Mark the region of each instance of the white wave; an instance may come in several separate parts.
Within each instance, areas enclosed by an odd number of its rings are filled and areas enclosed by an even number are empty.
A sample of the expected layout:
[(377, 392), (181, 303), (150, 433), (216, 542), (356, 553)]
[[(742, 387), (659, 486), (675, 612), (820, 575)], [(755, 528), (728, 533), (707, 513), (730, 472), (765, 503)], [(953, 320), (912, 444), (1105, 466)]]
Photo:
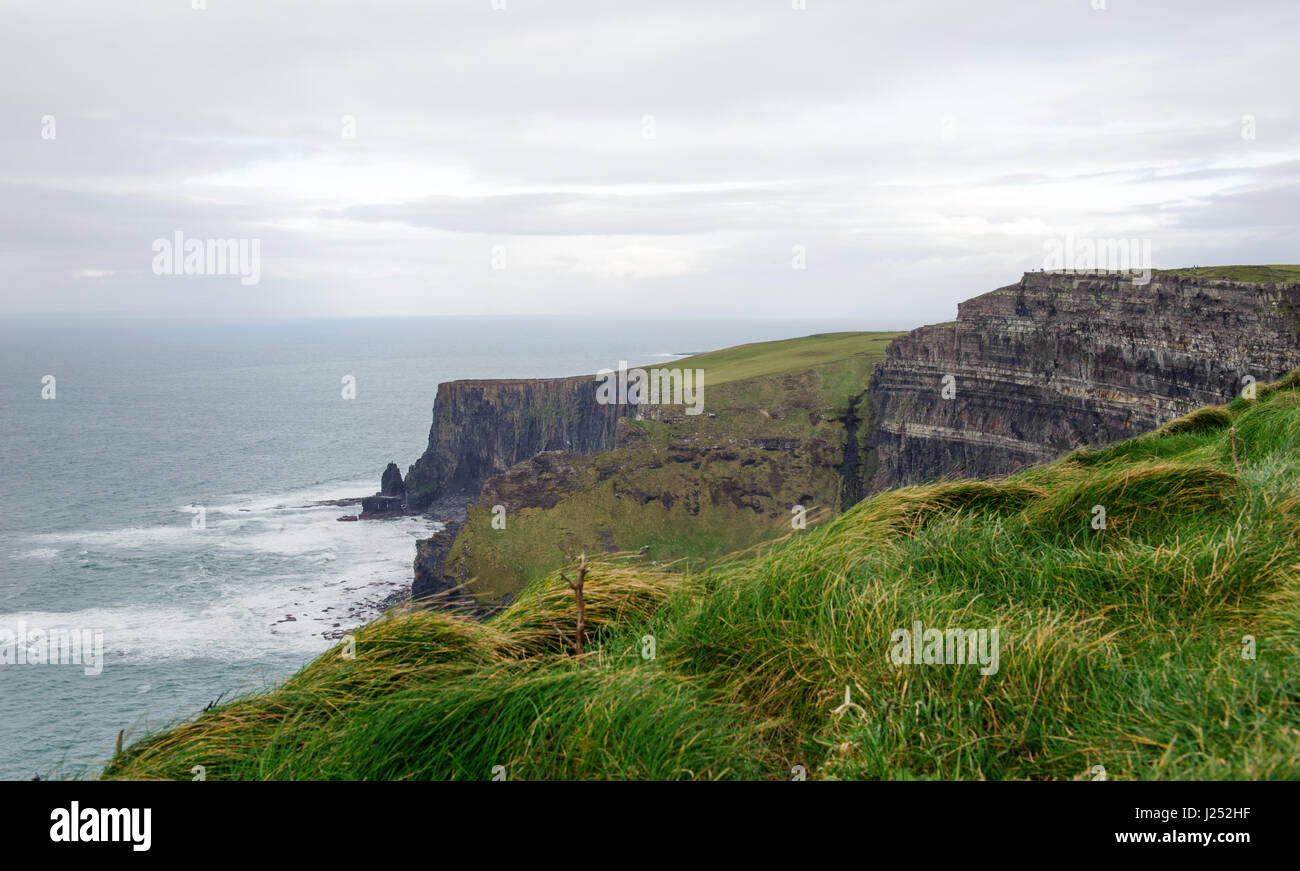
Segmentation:
[[(32, 628), (73, 628), (103, 631), (107, 670), (117, 663), (199, 658), (235, 662), (293, 653), (307, 659), (333, 644), (325, 635), (354, 627), (377, 615), (381, 599), (410, 585), (414, 538), (430, 535), (442, 525), (418, 516), (379, 522), (337, 523), (332, 518), (286, 524), (284, 531), (268, 530), (230, 539), (229, 547), (296, 557), (271, 576), (252, 576), (200, 568), (188, 582), (188, 593), (198, 597), (190, 604), (176, 604), (177, 597), (164, 588), (154, 589), (155, 603), (91, 608), (65, 612), (31, 611), (0, 615), (0, 629), (14, 630), (20, 620)], [(159, 558), (174, 560), (174, 554)]]
[[(378, 477), (370, 479), (347, 482), (332, 482), (298, 489), (278, 494), (231, 494), (224, 497), (222, 503), (204, 506), (208, 514), (243, 515), (290, 509), (300, 509), (317, 502), (357, 498), (373, 494), (378, 488)], [(175, 506), (175, 511), (191, 513), (193, 505)], [(339, 506), (314, 506), (335, 511)]]
[(60, 552), (58, 548), (38, 548), (18, 553), (17, 554), (18, 558), (25, 559), (51, 559), (57, 557)]
[[(316, 523), (347, 513), (357, 513), (350, 506), (310, 505), (314, 502), (351, 498), (367, 495), (376, 489), (375, 481), (346, 483), (332, 482), (269, 496), (237, 495), (227, 504), (204, 506), (204, 527), (196, 529), (192, 524), (197, 505), (174, 506), (174, 510), (190, 517), (187, 521), (151, 526), (140, 526), (38, 533), (26, 537), (30, 543), (45, 545), (78, 545), (80, 555), (86, 555), (89, 550), (102, 551), (163, 546), (201, 548), (213, 543), (214, 533), (224, 534), (243, 529), (250, 522), (274, 523), (274, 532), (284, 531), (307, 522)], [(290, 555), (311, 552), (312, 547), (290, 535), (278, 544), (260, 538), (245, 545), (250, 549), (265, 552), (282, 552)], [(58, 553), (57, 549), (42, 547), (24, 553), (25, 558), (50, 558)], [(222, 537), (221, 542), (227, 545), (236, 539)]]
[(81, 545), (83, 555), (87, 548), (101, 550), (127, 548), (139, 548), (169, 542), (176, 542), (200, 534), (203, 530), (195, 530), (187, 523), (183, 525), (165, 525), (142, 527), (138, 526), (99, 530), (80, 530), (61, 532), (39, 533), (27, 537), (33, 543)]

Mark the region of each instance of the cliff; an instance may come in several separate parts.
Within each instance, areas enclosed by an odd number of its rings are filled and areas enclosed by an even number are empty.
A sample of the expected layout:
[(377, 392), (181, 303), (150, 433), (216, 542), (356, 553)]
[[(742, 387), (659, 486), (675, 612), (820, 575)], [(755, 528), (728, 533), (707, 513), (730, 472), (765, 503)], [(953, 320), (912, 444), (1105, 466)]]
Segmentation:
[[(854, 419), (854, 401), (865, 393), (870, 369), (896, 334), (840, 333), (740, 346), (672, 363), (707, 373), (698, 401), (616, 406), (595, 405), (595, 377), (520, 382), (458, 382), (440, 387), (429, 449), (408, 475), (407, 488), (436, 496), (430, 510), (452, 530), (420, 544), (414, 568), (416, 598), (461, 590), (487, 608), (507, 603), (529, 580), (565, 563), (568, 554), (634, 550), (650, 559), (707, 561), (790, 532), (794, 506), (816, 518), (835, 511), (842, 501), (841, 470), (845, 456), (846, 420)], [(470, 504), (464, 524), (451, 523), (446, 511)]]
[(556, 379), (464, 380), (439, 384), (426, 452), (410, 467), (405, 483), (408, 507), (416, 511), (427, 507), (434, 499), (455, 495), (477, 495), (484, 481), (543, 451), (565, 451), (581, 455), (614, 449), (617, 420), (636, 411), (632, 405), (602, 405), (596, 402), (597, 381), (592, 375)]
[(961, 303), (955, 323), (920, 328), (895, 340), (872, 375), (869, 392), (873, 414), (869, 439), (875, 465), (863, 482), (868, 492), (944, 477), (986, 477), (1045, 462), (1081, 446), (1101, 446), (1151, 430), (1196, 407), (1226, 402), (1241, 392), (1244, 375), (1266, 383), (1300, 364), (1296, 311), (1300, 306), (1300, 284), (1296, 280), (1267, 282), (1230, 280), (1187, 272), (1157, 272), (1148, 284), (1138, 286), (1125, 276), (1027, 272), (1020, 281)]

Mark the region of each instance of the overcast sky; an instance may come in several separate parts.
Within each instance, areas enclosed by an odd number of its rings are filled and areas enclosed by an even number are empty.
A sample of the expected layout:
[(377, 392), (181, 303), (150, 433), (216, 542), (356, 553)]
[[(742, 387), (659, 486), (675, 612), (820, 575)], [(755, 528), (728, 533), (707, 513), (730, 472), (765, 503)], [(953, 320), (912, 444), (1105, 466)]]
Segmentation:
[[(104, 314), (213, 319), (348, 315), (574, 313), (611, 316), (844, 316), (845, 328), (902, 328), (954, 317), (956, 303), (1042, 266), (1046, 242), (1064, 236), (1150, 240), (1155, 266), (1300, 262), (1300, 4), (1294, 0), (1104, 0), (960, 0), (805, 0), (661, 0), (606, 2), (493, 0), (294, 0), (153, 0), (0, 0), (0, 315)], [(154, 275), (154, 239), (185, 237), (259, 240), (261, 278)], [(803, 246), (805, 269), (794, 269), (794, 246)]]

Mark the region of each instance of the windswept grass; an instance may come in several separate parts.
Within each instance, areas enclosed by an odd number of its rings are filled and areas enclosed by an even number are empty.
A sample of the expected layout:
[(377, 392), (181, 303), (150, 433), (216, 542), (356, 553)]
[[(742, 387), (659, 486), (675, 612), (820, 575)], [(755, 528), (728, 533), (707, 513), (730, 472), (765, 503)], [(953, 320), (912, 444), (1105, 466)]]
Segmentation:
[(1211, 431), (1225, 427), (1231, 424), (1232, 418), (1230, 414), (1225, 408), (1218, 406), (1212, 406), (1199, 409), (1189, 414), (1171, 421), (1157, 430), (1155, 436), (1160, 438), (1183, 433), (1197, 433)]
[[(204, 765), (208, 778), (489, 779), (498, 765), (508, 778), (781, 779), (802, 763), (814, 778), (1084, 779), (1102, 765), (1108, 779), (1298, 778), (1300, 771), (1300, 383), (1294, 375), (1226, 408), (1203, 410), (1145, 436), (1001, 480), (944, 482), (883, 493), (818, 526), (725, 560), (698, 574), (648, 567), (637, 554), (612, 554), (593, 564), (587, 585), (588, 652), (581, 659), (566, 654), (562, 636), (573, 631), (572, 595), (554, 575), (534, 584), (506, 611), (484, 624), (434, 612), (395, 613), (355, 633), (355, 657), (336, 647), (274, 691), (236, 700), (129, 747), (104, 773), (111, 778), (190, 778), (193, 765)], [(927, 630), (997, 629), (997, 669), (984, 674), (978, 664), (894, 664), (892, 634), (920, 622)], [(1105, 526), (1094, 525), (1096, 505), (1105, 508)]]
[[(1026, 531), (1040, 532), (1075, 544), (1084, 538), (1128, 545), (1135, 539), (1150, 540), (1190, 525), (1224, 519), (1244, 498), (1244, 489), (1232, 473), (1204, 466), (1173, 463), (1127, 464), (1119, 468), (1103, 465), (1071, 481), (1063, 481), (1050, 494), (1024, 513)], [(1092, 519), (1104, 517), (1105, 526), (1095, 525)]]

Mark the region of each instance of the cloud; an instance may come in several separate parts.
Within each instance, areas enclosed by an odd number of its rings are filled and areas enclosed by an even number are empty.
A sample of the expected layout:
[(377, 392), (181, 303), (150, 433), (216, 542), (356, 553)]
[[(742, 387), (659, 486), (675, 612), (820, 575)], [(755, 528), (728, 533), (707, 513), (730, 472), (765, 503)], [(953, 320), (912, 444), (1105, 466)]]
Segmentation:
[[(834, 315), (867, 329), (949, 319), (957, 302), (1039, 266), (1045, 238), (1063, 234), (1150, 238), (1159, 264), (1295, 261), (1300, 232), (1295, 212), (1300, 126), (1292, 89), (1300, 70), (1293, 44), (1300, 8), (1287, 0), (1230, 4), (1207, 0), (1152, 0), (1095, 11), (1086, 0), (870, 3), (811, 0), (803, 11), (781, 2), (540, 2), (344, 2), (223, 0), (202, 11), (168, 0), (8, 4), (0, 36), (0, 314), (142, 314), (192, 318), (443, 313), (603, 312), (612, 302), (691, 315)], [(213, 278), (152, 275), (150, 244), (179, 230), (191, 237), (261, 239), (263, 279), (255, 291)], [(807, 250), (807, 269), (790, 268), (794, 245)]]

